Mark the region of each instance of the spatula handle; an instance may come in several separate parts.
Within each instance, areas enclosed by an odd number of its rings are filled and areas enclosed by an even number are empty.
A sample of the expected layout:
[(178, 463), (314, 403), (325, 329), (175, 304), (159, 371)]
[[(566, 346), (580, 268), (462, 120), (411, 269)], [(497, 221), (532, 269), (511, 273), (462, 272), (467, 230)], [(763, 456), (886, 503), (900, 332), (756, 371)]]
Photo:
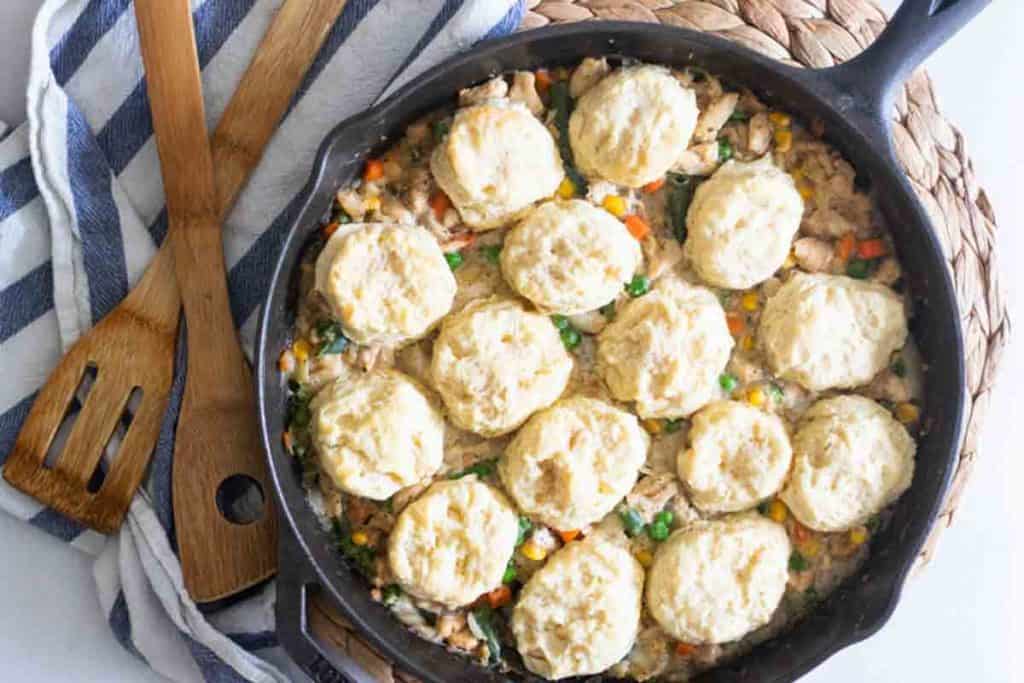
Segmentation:
[(207, 135), (194, 33), (188, 0), (136, 0), (135, 7), (168, 209), (169, 235), (188, 328), (188, 374), (176, 433), (173, 492), (177, 537), (185, 584), (195, 601), (208, 601), (229, 595), (270, 576), (275, 570), (276, 518), (267, 499), (255, 520), (243, 525), (228, 521), (218, 510), (218, 490), (229, 477), (242, 475), (268, 493), (267, 475), (259, 451), (252, 380), (238, 341), (230, 313), (211, 151)]

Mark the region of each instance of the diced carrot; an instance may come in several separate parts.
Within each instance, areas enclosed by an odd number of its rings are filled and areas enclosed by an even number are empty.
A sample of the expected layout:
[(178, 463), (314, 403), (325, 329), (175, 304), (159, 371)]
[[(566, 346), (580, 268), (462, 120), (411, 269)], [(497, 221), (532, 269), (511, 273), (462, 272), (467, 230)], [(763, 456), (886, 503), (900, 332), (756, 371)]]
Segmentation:
[(503, 585), (485, 594), (485, 598), (487, 602), (492, 609), (496, 609), (510, 603), (512, 598), (511, 590), (508, 585)]
[(439, 190), (430, 199), (430, 205), (435, 216), (438, 220), (442, 220), (446, 212), (452, 205), (450, 199), (444, 192)]
[(340, 224), (337, 220), (329, 224), (322, 229), (323, 237), (326, 238), (330, 238), (337, 230), (340, 226)]
[(580, 530), (570, 530), (566, 531), (558, 531), (559, 536), (564, 543), (568, 543), (574, 540), (580, 536)]
[(852, 233), (848, 233), (842, 237), (836, 246), (836, 255), (838, 259), (845, 261), (849, 259), (856, 247), (856, 239)]
[(798, 543), (804, 543), (810, 538), (811, 534), (810, 530), (800, 523), (794, 521), (792, 528), (793, 539)]
[(689, 657), (696, 653), (697, 649), (694, 645), (682, 642), (676, 642), (675, 649), (676, 654), (682, 657)]
[(628, 230), (633, 237), (641, 242), (650, 232), (650, 227), (646, 221), (638, 215), (632, 214), (624, 217), (623, 219)]
[(726, 317), (729, 331), (734, 336), (738, 336), (743, 333), (745, 327), (745, 323), (743, 319), (740, 315), (733, 313), (729, 313)]
[(547, 91), (550, 87), (553, 81), (550, 71), (544, 68), (535, 70), (535, 85), (539, 92)]
[(379, 159), (369, 159), (366, 163), (363, 175), (363, 181), (370, 182), (378, 180), (384, 176), (384, 163)]
[(643, 193), (651, 194), (656, 192), (663, 187), (666, 181), (664, 177), (646, 184), (642, 187)]
[(865, 259), (872, 259), (881, 257), (886, 255), (888, 250), (885, 242), (881, 239), (871, 239), (862, 241), (857, 244), (857, 253), (860, 258)]

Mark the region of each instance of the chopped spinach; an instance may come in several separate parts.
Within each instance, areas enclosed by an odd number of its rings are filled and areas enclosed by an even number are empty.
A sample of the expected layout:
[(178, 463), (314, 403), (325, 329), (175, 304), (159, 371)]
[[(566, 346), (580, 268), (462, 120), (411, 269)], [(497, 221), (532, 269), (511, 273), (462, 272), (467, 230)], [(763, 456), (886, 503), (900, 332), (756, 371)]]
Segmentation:
[(317, 351), (317, 355), (336, 354), (344, 352), (350, 344), (349, 340), (344, 334), (340, 323), (330, 320), (321, 320), (316, 325), (316, 332), (320, 341)]
[(494, 610), (487, 606), (482, 606), (473, 610), (472, 614), (481, 633), (488, 647), (489, 655), (489, 663), (494, 664), (500, 659), (501, 653), (501, 645), (497, 635)]
[(667, 196), (667, 210), (675, 238), (680, 242), (684, 242), (687, 235), (686, 216), (695, 191), (700, 182), (698, 177), (675, 173), (668, 173), (667, 178), (669, 189)]
[(346, 559), (353, 563), (358, 571), (368, 578), (372, 577), (374, 570), (375, 548), (369, 545), (357, 545), (352, 539), (351, 528), (347, 521), (336, 517), (332, 522), (332, 526), (339, 550)]
[(554, 111), (554, 120), (558, 133), (558, 145), (561, 154), (566, 175), (573, 184), (578, 196), (586, 195), (588, 187), (586, 180), (576, 167), (569, 137), (569, 120), (574, 104), (569, 94), (568, 81), (556, 81), (550, 87), (551, 104)]

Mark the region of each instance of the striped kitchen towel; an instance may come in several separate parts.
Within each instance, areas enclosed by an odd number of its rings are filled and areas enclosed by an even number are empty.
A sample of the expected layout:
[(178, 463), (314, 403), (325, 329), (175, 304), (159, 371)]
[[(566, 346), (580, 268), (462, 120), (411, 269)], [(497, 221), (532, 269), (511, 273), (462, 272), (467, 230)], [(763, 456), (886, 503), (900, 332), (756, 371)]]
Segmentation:
[[(13, 130), (0, 124), (0, 398), (0, 464), (5, 459), (37, 391), (65, 348), (116, 305), (140, 276), (166, 231), (166, 215), (131, 0), (46, 0), (33, 29), (27, 123)], [(248, 350), (278, 247), (299, 206), (299, 196), (321, 138), (336, 124), (372, 104), (436, 62), (483, 39), (512, 32), (524, 13), (524, 0), (349, 0), (286, 118), (224, 228), (232, 310)], [(161, 674), (175, 681), (286, 681), (295, 676), (276, 647), (273, 618), (274, 586), (214, 614), (200, 613), (184, 591), (174, 548), (170, 487), (174, 399), (148, 479), (133, 502), (125, 526), (115, 537), (100, 537), (0, 483), (0, 508), (96, 557), (95, 573), (100, 602), (119, 641)], [(210, 129), (220, 116), (281, 0), (192, 0)], [(184, 384), (179, 353), (175, 396)]]

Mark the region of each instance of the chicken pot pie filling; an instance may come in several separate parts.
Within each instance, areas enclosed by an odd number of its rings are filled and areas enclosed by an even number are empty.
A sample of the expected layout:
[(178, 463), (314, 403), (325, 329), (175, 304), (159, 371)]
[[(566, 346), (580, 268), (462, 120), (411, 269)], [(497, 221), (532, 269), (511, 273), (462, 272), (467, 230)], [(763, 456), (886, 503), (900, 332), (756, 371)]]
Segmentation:
[[(290, 393), (284, 442), (320, 519), (334, 530), (338, 550), (401, 623), (425, 639), (499, 670), (526, 669), (550, 679), (598, 673), (639, 680), (686, 680), (784, 632), (862, 565), (893, 503), (910, 484), (921, 419), (922, 367), (906, 328), (911, 303), (890, 233), (851, 165), (810, 126), (704, 71), (587, 58), (575, 67), (508, 73), (459, 92), (457, 105), (416, 120), (337, 195), (331, 212), (301, 258), (295, 335), (279, 360)], [(525, 139), (539, 156), (522, 156)], [(738, 583), (741, 566), (754, 572)]]

